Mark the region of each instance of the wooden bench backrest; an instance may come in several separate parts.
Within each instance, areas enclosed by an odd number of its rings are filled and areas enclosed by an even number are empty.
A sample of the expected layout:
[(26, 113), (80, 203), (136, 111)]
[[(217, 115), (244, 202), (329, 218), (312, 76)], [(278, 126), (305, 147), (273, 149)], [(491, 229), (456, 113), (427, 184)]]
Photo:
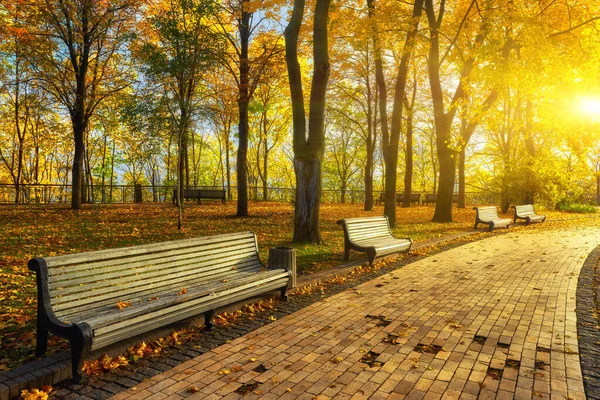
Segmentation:
[(479, 219), (486, 221), (500, 219), (497, 213), (497, 208), (494, 206), (489, 206), (487, 207), (474, 207), (476, 208)]
[[(420, 200), (421, 194), (419, 193), (411, 193), (410, 196), (410, 202), (416, 202)], [(406, 196), (402, 193), (397, 193), (396, 197), (396, 201), (399, 202), (404, 201), (404, 196)]]
[(437, 194), (433, 193), (434, 194), (426, 194), (426, 197), (425, 202), (432, 202), (437, 201)]
[(350, 240), (354, 242), (360, 242), (361, 240), (382, 237), (388, 237), (392, 236), (389, 226), (388, 220), (386, 216), (378, 216), (376, 217), (353, 218), (349, 218), (339, 221), (342, 222), (342, 221)]
[(184, 198), (198, 198), (200, 191), (199, 189), (184, 189)]
[(213, 189), (201, 189), (200, 192), (200, 197), (203, 198), (210, 198), (221, 199), (225, 197), (225, 190)]
[(520, 216), (527, 215), (535, 214), (533, 205), (532, 204), (528, 204), (526, 205), (519, 205), (515, 206), (515, 213)]
[(255, 236), (251, 231), (240, 233), (220, 235), (98, 251), (31, 260), (47, 266), (49, 296), (54, 314), (67, 320), (69, 315), (108, 305), (152, 296), (157, 290), (177, 293), (192, 283), (212, 282), (225, 279), (241, 272), (257, 271), (262, 268), (258, 255), (258, 250)]

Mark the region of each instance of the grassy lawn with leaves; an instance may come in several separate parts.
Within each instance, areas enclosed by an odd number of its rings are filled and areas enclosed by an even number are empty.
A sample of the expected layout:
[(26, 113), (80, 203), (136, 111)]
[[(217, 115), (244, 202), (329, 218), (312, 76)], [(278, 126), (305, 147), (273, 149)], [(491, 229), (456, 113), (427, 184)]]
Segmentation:
[[(321, 232), (324, 245), (292, 244), (293, 226), (293, 206), (285, 203), (251, 203), (250, 216), (242, 218), (235, 217), (236, 204), (231, 202), (224, 206), (216, 202), (206, 202), (200, 206), (190, 203), (186, 204), (183, 230), (177, 231), (177, 209), (170, 205), (88, 205), (76, 213), (65, 206), (0, 206), (2, 233), (0, 237), (0, 279), (2, 283), (0, 293), (0, 371), (11, 368), (33, 359), (35, 346), (36, 291), (34, 274), (27, 269), (27, 261), (32, 257), (58, 255), (209, 235), (250, 230), (256, 233), (262, 260), (266, 263), (269, 247), (287, 246), (296, 248), (298, 274), (305, 274), (336, 266), (343, 263), (343, 234), (336, 222), (340, 218), (379, 215), (383, 214), (383, 206), (376, 206), (374, 211), (365, 212), (360, 205), (325, 204), (321, 206)], [(441, 224), (430, 222), (434, 211), (434, 207), (397, 208), (397, 225), (393, 232), (397, 237), (411, 237), (416, 243), (471, 230), (474, 220), (474, 212), (470, 209), (454, 209), (454, 222)], [(582, 216), (553, 211), (545, 211), (550, 219), (574, 218), (568, 223), (583, 223)], [(51, 336), (49, 352), (67, 348), (65, 342)], [(352, 252), (351, 259), (357, 259), (365, 256)]]

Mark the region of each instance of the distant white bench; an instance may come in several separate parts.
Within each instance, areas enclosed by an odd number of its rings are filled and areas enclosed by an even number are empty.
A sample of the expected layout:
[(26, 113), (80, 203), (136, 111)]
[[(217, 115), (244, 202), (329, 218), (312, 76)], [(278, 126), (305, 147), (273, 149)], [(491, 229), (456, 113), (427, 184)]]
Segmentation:
[(477, 229), (479, 223), (488, 225), (488, 229), (490, 232), (496, 227), (504, 227), (508, 228), (511, 223), (512, 223), (511, 219), (505, 219), (498, 216), (496, 206), (488, 206), (484, 207), (473, 207), (474, 210), (476, 210), (476, 219), (474, 229)]
[(394, 237), (390, 230), (388, 220), (386, 216), (376, 216), (378, 217), (348, 218), (337, 221), (337, 224), (342, 225), (344, 232), (344, 245), (345, 260), (349, 260), (349, 254), (351, 249), (361, 252), (366, 252), (369, 260), (369, 264), (372, 265), (376, 257), (409, 250), (412, 244), (412, 240), (408, 238), (398, 238)]
[(512, 207), (515, 209), (514, 216), (514, 223), (516, 223), (517, 219), (521, 219), (525, 220), (527, 225), (533, 222), (544, 222), (547, 216), (543, 215), (535, 214), (534, 208), (532, 204), (528, 204), (526, 205), (517, 205)]

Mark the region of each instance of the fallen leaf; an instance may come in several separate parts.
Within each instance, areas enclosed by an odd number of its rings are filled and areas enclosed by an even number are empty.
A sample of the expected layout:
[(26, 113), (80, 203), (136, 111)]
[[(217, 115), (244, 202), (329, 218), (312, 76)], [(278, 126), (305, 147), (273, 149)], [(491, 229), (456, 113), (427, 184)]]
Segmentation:
[(131, 306), (131, 302), (126, 302), (120, 301), (117, 303), (117, 307), (120, 309), (122, 309)]

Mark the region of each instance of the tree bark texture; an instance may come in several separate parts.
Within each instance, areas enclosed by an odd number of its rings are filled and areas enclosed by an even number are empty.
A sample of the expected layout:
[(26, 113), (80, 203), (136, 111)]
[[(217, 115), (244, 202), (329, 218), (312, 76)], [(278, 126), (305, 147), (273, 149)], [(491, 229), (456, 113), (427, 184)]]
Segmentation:
[(292, 105), (294, 164), (296, 179), (295, 213), (294, 224), (294, 242), (305, 242), (322, 243), (319, 228), (319, 219), (321, 188), (321, 163), (324, 151), (324, 129), (325, 97), (330, 68), (328, 52), (327, 24), (330, 4), (330, 0), (317, 0), (315, 8), (313, 39), (313, 76), (310, 96), (309, 125), (307, 138), (301, 72), (297, 52), (298, 38), (305, 7), (305, 0), (295, 0), (291, 20), (284, 33), (286, 45), (286, 63), (288, 67), (288, 73)]
[[(239, 111), (239, 121), (238, 125), (239, 133), (239, 140), (237, 158), (237, 182), (238, 190), (237, 211), (236, 216), (248, 216), (248, 177), (247, 164), (248, 142), (249, 125), (248, 112), (250, 83), (249, 80), (249, 64), (248, 53), (250, 34), (249, 28), (251, 13), (242, 10), (241, 14), (241, 18), (238, 26), (240, 38), (239, 77), (238, 107)], [(242, 6), (246, 2), (242, 0)]]
[[(418, 31), (419, 23), (423, 8), (424, 0), (416, 0), (413, 7), (411, 29), (407, 32), (395, 85), (394, 99), (389, 136), (387, 132), (387, 113), (385, 100), (386, 96), (381, 55), (381, 50), (376, 32), (374, 42), (377, 86), (379, 90), (380, 110), (382, 125), (382, 147), (385, 164), (385, 200), (384, 213), (388, 218), (390, 226), (394, 227), (396, 222), (396, 187), (399, 144), (401, 130), (404, 101), (406, 94), (406, 83), (416, 35)], [(373, 1), (369, 0), (368, 6), (373, 10)]]

